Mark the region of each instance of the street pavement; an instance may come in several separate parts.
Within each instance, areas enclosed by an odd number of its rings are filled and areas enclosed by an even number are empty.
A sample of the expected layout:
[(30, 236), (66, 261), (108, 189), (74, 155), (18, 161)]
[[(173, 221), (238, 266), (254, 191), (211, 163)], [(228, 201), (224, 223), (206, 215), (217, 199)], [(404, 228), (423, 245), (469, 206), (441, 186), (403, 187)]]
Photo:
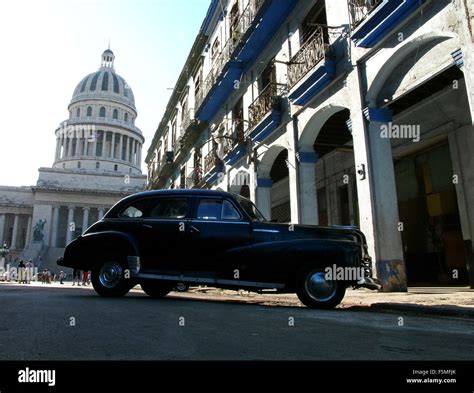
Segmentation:
[(0, 282), (1, 315), (0, 320), (0, 360), (474, 360), (474, 320), (469, 318), (434, 315), (420, 315), (395, 311), (390, 313), (364, 308), (341, 308), (331, 311), (313, 310), (293, 305), (283, 305), (279, 302), (259, 304), (242, 296), (235, 300), (189, 293), (179, 294), (174, 292), (162, 299), (151, 299), (137, 288), (124, 298), (113, 299), (101, 298), (89, 287), (71, 287), (71, 283), (50, 285), (36, 283), (29, 285)]

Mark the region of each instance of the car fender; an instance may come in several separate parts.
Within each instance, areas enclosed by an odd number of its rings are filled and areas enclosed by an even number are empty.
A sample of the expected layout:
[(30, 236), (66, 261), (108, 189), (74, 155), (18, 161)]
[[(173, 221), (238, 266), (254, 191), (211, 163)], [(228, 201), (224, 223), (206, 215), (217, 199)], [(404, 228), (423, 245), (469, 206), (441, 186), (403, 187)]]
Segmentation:
[(139, 249), (135, 240), (130, 234), (117, 231), (103, 231), (105, 232), (89, 233), (79, 237), (67, 245), (61, 265), (69, 267), (76, 268), (83, 270), (91, 270), (94, 265), (106, 255), (119, 255), (125, 258), (132, 256), (139, 257)]

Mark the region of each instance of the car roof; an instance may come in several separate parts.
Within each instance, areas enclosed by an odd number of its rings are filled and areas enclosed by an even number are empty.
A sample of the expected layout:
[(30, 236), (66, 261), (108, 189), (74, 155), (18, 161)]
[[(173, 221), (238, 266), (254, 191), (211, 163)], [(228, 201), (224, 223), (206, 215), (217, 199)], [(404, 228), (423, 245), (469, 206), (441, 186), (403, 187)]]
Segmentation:
[(233, 194), (223, 191), (218, 190), (200, 189), (161, 189), (157, 190), (152, 190), (140, 192), (134, 194), (129, 196), (128, 198), (138, 198), (152, 196), (160, 196), (164, 195), (181, 196), (190, 195), (197, 196), (195, 195), (212, 196), (232, 196)]

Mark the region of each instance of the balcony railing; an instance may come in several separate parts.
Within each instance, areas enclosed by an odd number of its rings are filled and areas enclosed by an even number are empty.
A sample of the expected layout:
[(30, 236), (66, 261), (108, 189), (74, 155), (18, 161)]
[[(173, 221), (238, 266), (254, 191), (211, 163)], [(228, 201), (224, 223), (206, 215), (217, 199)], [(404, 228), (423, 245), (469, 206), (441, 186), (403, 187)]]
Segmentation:
[(204, 162), (204, 173), (206, 174), (210, 172), (214, 167), (216, 164), (218, 160), (217, 152), (216, 149), (212, 149), (205, 157)]
[(195, 122), (194, 109), (195, 108), (190, 108), (185, 114), (182, 120), (182, 132), (183, 134), (187, 132), (186, 131), (193, 122)]
[(237, 47), (240, 43), (242, 38), (248, 30), (255, 18), (262, 5), (267, 0), (250, 0), (247, 6), (239, 18), (236, 24), (236, 28), (232, 32), (232, 36), (227, 41), (222, 50), (213, 63), (209, 72), (199, 92), (196, 96), (196, 108), (199, 108), (207, 95), (216, 82), (226, 64), (231, 60), (232, 55)]
[(368, 17), (370, 13), (378, 7), (384, 0), (349, 0), (348, 2), (352, 28), (354, 29), (364, 21)]
[(327, 51), (327, 45), (324, 41), (324, 28), (319, 25), (315, 31), (302, 46), (298, 52), (291, 59), (288, 66), (288, 86), (290, 90), (294, 86), (312, 69), (322, 60), (325, 58)]
[(270, 111), (275, 110), (280, 110), (279, 106), (280, 98), (284, 90), (284, 85), (272, 82), (265, 87), (260, 94), (249, 107), (249, 131), (259, 123)]

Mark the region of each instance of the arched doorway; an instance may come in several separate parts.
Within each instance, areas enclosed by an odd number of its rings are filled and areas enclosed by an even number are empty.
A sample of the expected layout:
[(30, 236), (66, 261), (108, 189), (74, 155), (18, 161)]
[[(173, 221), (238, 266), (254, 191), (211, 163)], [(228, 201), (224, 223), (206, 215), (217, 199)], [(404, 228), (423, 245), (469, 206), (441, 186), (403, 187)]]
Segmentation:
[(289, 171), (287, 162), (288, 158), (288, 150), (284, 149), (277, 156), (270, 170), (270, 178), (272, 182), (271, 193), (271, 217), (272, 221), (286, 223), (291, 222), (290, 196), (289, 185)]
[(299, 141), (299, 176), (301, 212), (300, 214), (302, 223), (324, 225), (358, 225), (359, 219), (357, 200), (357, 190), (355, 176), (355, 167), (352, 136), (348, 126), (351, 112), (345, 107), (330, 105), (320, 110), (311, 118), (303, 131)]
[[(460, 43), (451, 37), (433, 33), (429, 36), (422, 36), (405, 45), (395, 53), (381, 70), (369, 89), (369, 99), (379, 107), (391, 110), (393, 117), (387, 128), (393, 155), (399, 219), (403, 226), (401, 233), (408, 285), (474, 285), (474, 264), (472, 254), (471, 228), (472, 218), (469, 214), (474, 202), (465, 196), (465, 190), (473, 186), (473, 180), (463, 175), (471, 164), (469, 148), (474, 143), (471, 113), (462, 69), (452, 55)], [(472, 273), (469, 279), (469, 266)]]

